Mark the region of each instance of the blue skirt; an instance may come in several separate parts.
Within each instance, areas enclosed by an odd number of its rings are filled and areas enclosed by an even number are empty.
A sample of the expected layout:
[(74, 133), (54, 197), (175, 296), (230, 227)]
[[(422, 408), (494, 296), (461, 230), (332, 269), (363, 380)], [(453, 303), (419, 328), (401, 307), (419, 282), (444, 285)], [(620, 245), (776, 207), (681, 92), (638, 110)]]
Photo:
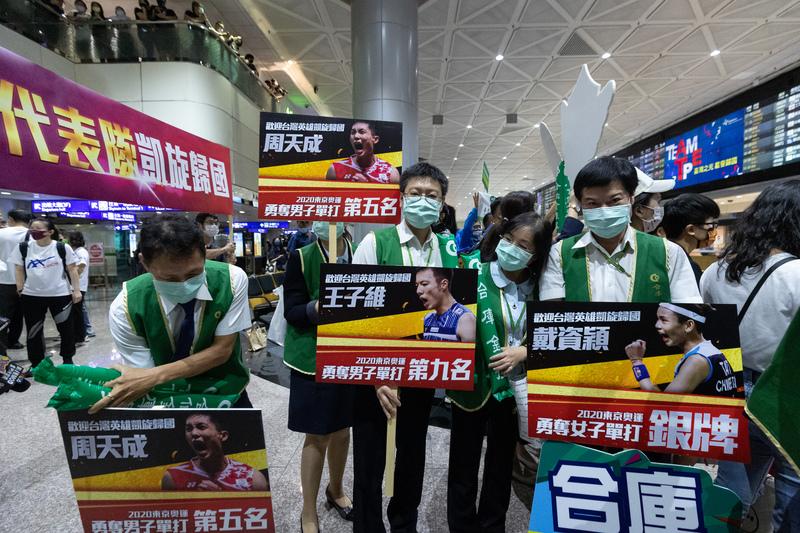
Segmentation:
[(352, 427), (353, 423), (354, 388), (352, 385), (331, 383), (316, 383), (314, 375), (308, 375), (291, 369), (288, 429), (293, 431), (318, 435), (327, 435), (348, 427)]

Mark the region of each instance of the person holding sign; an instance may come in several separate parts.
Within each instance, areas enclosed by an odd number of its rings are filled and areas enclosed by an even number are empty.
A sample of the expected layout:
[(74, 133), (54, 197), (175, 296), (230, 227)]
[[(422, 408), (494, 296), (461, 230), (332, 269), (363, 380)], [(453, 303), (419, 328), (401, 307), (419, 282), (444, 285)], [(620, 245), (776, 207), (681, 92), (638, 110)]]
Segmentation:
[(540, 285), (540, 299), (561, 301), (702, 303), (696, 282), (685, 253), (675, 243), (635, 230), (629, 226), (634, 193), (639, 182), (635, 167), (627, 160), (611, 157), (600, 157), (589, 162), (578, 172), (574, 182), (574, 193), (581, 206), (588, 232), (562, 240), (551, 249), (549, 260)]
[[(478, 313), (481, 318), (476, 346), (476, 385), (472, 391), (447, 391), (452, 403), (452, 424), (449, 459), (447, 513), (450, 532), (483, 531), (503, 531), (510, 498), (514, 451), (518, 437), (517, 405), (509, 378), (512, 374), (524, 377), (524, 362), (527, 356), (525, 342), (527, 302), (535, 297), (535, 286), (545, 266), (551, 244), (552, 225), (536, 213), (523, 213), (499, 226), (500, 240), (488, 263), (483, 263), (479, 277)], [(488, 435), (481, 494), (477, 510), (478, 476), (484, 435)]]
[[(676, 366), (673, 380), (664, 390), (671, 393), (694, 394), (729, 397), (735, 397), (737, 392), (736, 376), (725, 355), (716, 348), (711, 341), (705, 339), (703, 333), (708, 321), (715, 309), (708, 304), (677, 305), (669, 303), (663, 303), (658, 307), (656, 329), (662, 335), (666, 345), (679, 347), (685, 355)], [(649, 373), (643, 361), (647, 344), (642, 340), (637, 340), (625, 347), (626, 354), (631, 361), (633, 373), (642, 390), (656, 391), (661, 392), (660, 388), (651, 381)]]
[(168, 469), (164, 474), (161, 481), (162, 490), (203, 491), (269, 491), (268, 483), (263, 473), (246, 464), (228, 458), (223, 451), (223, 444), (229, 437), (228, 431), (224, 429), (220, 418), (211, 414), (204, 413), (187, 416), (184, 429), (186, 440), (196, 455), (188, 462)]
[[(329, 222), (314, 222), (312, 227), (319, 240), (291, 253), (288, 261), (284, 286), (284, 313), (287, 323), (284, 356), (284, 363), (291, 368), (288, 428), (306, 434), (302, 452), (300, 465), (303, 506), (301, 517), (301, 532), (319, 532), (316, 504), (325, 458), (327, 453), (330, 482), (325, 491), (328, 510), (333, 506), (344, 520), (352, 520), (352, 504), (345, 494), (342, 482), (350, 443), (350, 428), (353, 424), (353, 389), (350, 385), (316, 382), (316, 342), (319, 305), (320, 265), (329, 261)], [(336, 245), (337, 263), (351, 263), (355, 246), (345, 236), (343, 222), (336, 222)]]
[(476, 321), (475, 316), (467, 307), (457, 302), (451, 293), (453, 274), (453, 269), (443, 269), (423, 268), (416, 273), (415, 278), (416, 292), (425, 308), (432, 311), (424, 316), (423, 340), (435, 340), (465, 342), (474, 342)]
[(140, 233), (140, 259), (148, 272), (125, 283), (121, 292), (112, 303), (109, 312), (109, 324), (111, 333), (124, 364), (115, 364), (112, 368), (121, 372), (121, 376), (106, 383), (113, 391), (91, 407), (90, 414), (104, 407), (122, 407), (146, 394), (156, 386), (171, 380), (199, 376), (225, 381), (225, 385), (218, 390), (218, 394), (242, 394), (232, 408), (252, 407), (245, 390), (251, 374), (242, 361), (239, 332), (251, 326), (248, 298), (248, 282), (246, 273), (235, 265), (206, 260), (206, 248), (202, 233), (196, 223), (176, 213), (164, 213), (146, 219)]
[(332, 163), (326, 174), (326, 180), (340, 180), (370, 183), (391, 184), (397, 184), (400, 180), (400, 175), (396, 168), (389, 163), (375, 156), (374, 148), (380, 139), (374, 122), (362, 121), (357, 121), (351, 126), (350, 137), (350, 143), (354, 151), (353, 155), (346, 159)]
[[(397, 418), (396, 471), (400, 473), (394, 480), (393, 493), (387, 512), (392, 531), (414, 532), (416, 527), (424, 475), (426, 437), (434, 389), (400, 387), (397, 397), (389, 387), (357, 386), (355, 393), (355, 417), (353, 430), (354, 482), (354, 533), (376, 533), (385, 531), (382, 516), (381, 484), (385, 463), (387, 419)], [(434, 234), (430, 227), (438, 220), (448, 188), (448, 180), (440, 169), (427, 163), (419, 163), (404, 170), (399, 182), (403, 219), (399, 225), (367, 234), (354, 255), (354, 264), (388, 265), (456, 268), (459, 264), (454, 238)]]

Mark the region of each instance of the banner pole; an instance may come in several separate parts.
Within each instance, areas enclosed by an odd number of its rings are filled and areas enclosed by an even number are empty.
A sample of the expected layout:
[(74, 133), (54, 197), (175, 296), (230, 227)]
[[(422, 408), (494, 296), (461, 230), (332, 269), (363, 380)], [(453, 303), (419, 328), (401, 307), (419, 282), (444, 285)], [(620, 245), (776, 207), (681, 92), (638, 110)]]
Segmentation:
[(336, 222), (329, 222), (328, 237), (328, 262), (331, 264), (336, 264), (338, 255), (338, 244), (336, 234)]
[[(385, 462), (385, 476), (384, 495), (387, 497), (393, 497), (394, 491), (395, 459), (396, 434), (397, 426), (397, 417), (387, 420), (387, 430)], [(396, 398), (398, 395), (398, 387), (391, 387), (391, 392)]]

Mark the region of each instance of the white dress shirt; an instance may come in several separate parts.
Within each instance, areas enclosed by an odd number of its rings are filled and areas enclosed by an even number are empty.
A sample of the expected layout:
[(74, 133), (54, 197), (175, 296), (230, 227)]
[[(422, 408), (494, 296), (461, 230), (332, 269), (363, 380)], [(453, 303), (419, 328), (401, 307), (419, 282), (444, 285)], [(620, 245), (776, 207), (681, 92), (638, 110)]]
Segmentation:
[[(634, 262), (634, 247), (635, 231), (629, 225), (624, 238), (611, 255), (611, 259), (616, 260), (625, 272), (622, 272), (606, 259), (607, 253), (596, 241), (593, 234), (587, 231), (575, 244), (575, 248), (585, 247), (589, 263), (592, 302), (628, 302), (631, 288), (631, 275), (635, 267)], [(667, 241), (668, 261), (668, 272), (671, 302), (678, 303), (703, 303), (691, 266), (685, 253), (677, 244)], [(558, 242), (551, 249), (546, 268), (540, 284), (540, 300), (551, 300), (565, 297), (565, 285), (560, 257), (562, 242)]]
[[(404, 220), (397, 226), (404, 266), (421, 266), (442, 267), (442, 262), (437, 235), (431, 230), (425, 243), (420, 243), (418, 238), (412, 233)], [(378, 265), (374, 233), (369, 233), (362, 241), (358, 247), (353, 257), (353, 264)]]
[[(526, 305), (533, 291), (534, 284), (529, 280), (519, 285), (508, 279), (496, 261), (490, 264), (490, 274), (495, 285), (503, 291), (501, 303), (507, 335), (506, 346), (511, 347), (520, 346), (526, 331), (526, 317), (524, 313)], [(516, 329), (513, 324), (517, 323)]]
[[(138, 368), (153, 368), (155, 364), (145, 339), (135, 333), (126, 315), (122, 291), (111, 304), (109, 312), (109, 326), (118, 351), (125, 365)], [(229, 309), (216, 328), (214, 336), (224, 336), (247, 329), (251, 326), (251, 313), (247, 297), (248, 281), (246, 273), (239, 267), (230, 265), (233, 284), (233, 299)], [(175, 342), (177, 344), (185, 314), (181, 305), (163, 296), (158, 295)], [(197, 293), (194, 311), (195, 341), (199, 332), (198, 326), (204, 306), (204, 302), (213, 300), (206, 283)]]

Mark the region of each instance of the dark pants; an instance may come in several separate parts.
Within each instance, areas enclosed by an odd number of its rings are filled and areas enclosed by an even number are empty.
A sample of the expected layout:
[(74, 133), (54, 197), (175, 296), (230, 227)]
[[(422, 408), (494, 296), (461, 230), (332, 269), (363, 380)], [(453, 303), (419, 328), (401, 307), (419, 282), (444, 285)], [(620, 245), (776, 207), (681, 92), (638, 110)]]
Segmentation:
[(86, 292), (81, 290), (82, 298), (78, 304), (72, 304), (71, 319), (74, 335), (74, 343), (84, 342), (86, 339), (86, 326), (84, 318), (84, 301)]
[(61, 340), (60, 354), (64, 361), (70, 361), (75, 354), (75, 344), (73, 328), (71, 321), (72, 303), (72, 296), (41, 297), (22, 295), (21, 299), (27, 332), (27, 350), (28, 358), (34, 368), (45, 358), (45, 344), (43, 331), (46, 314), (49, 309), (51, 315), (56, 324)]
[[(469, 412), (452, 405), (452, 425), (450, 445), (447, 502), (447, 515), (450, 533), (505, 532), (506, 515), (510, 499), (514, 451), (518, 437), (517, 407), (513, 396), (500, 402), (491, 396), (486, 404), (476, 411)], [(479, 504), (476, 512), (480, 459), (484, 435), (487, 435), (487, 448), (484, 460), (484, 472)]]
[(10, 319), (11, 321), (7, 329), (0, 333), (0, 355), (7, 355), (7, 346), (12, 346), (18, 342), (22, 331), (23, 323), (23, 315), (20, 301), (15, 284), (4, 284), (0, 286), (0, 316)]
[[(415, 533), (423, 485), (427, 431), (434, 389), (400, 388), (400, 400), (402, 405), (398, 410), (394, 492), (386, 511), (392, 532)], [(382, 516), (382, 483), (385, 465), (386, 439), (386, 418), (380, 406), (373, 386), (357, 386), (355, 394), (355, 423), (353, 431), (354, 494), (353, 499), (354, 533), (377, 533), (385, 531)]]

